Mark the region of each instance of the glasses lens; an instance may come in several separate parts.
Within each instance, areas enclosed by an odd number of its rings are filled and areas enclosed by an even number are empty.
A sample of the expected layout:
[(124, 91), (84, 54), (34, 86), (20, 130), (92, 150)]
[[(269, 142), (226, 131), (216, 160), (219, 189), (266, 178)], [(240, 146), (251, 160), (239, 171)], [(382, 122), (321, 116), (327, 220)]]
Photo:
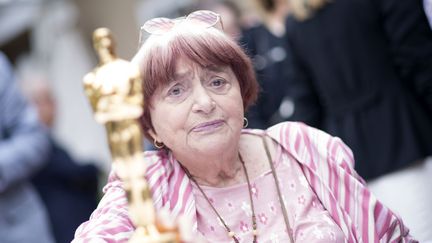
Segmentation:
[(206, 28), (214, 26), (219, 20), (219, 15), (211, 11), (205, 10), (200, 10), (192, 13), (187, 16), (187, 20), (190, 21), (195, 24)]
[[(161, 18), (156, 18), (149, 20), (141, 27), (139, 39), (139, 48), (147, 38), (149, 34), (161, 35), (166, 33), (172, 29), (177, 23), (182, 21), (185, 17), (181, 17), (176, 19), (172, 19), (160, 17)], [(220, 23), (220, 16), (212, 11), (206, 10), (200, 10), (189, 14), (186, 18), (187, 21), (192, 23), (195, 25), (200, 26), (206, 28), (214, 26), (218, 23)], [(222, 28), (223, 31), (223, 25)]]
[(145, 23), (142, 27), (142, 29), (151, 34), (162, 34), (172, 29), (175, 23), (174, 21), (168, 18), (155, 18), (145, 22)]

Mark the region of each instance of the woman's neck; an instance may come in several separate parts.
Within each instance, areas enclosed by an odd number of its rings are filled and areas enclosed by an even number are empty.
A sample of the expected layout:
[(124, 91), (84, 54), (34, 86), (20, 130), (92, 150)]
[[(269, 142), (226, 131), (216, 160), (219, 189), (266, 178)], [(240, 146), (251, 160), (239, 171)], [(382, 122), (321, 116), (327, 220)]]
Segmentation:
[(238, 154), (238, 149), (236, 148), (230, 152), (226, 151), (220, 154), (213, 156), (209, 156), (208, 154), (202, 155), (194, 154), (193, 158), (189, 157), (183, 159), (179, 158), (178, 160), (189, 172), (200, 185), (216, 187), (224, 187), (240, 183), (245, 179), (242, 166)]
[[(194, 153), (180, 154), (173, 152), (173, 156), (185, 167), (198, 183), (200, 185), (216, 187), (226, 187), (246, 182), (246, 177), (239, 156), (241, 154), (249, 174), (249, 178), (252, 180), (270, 169), (266, 152), (263, 146), (262, 135), (244, 134), (240, 137), (239, 145), (226, 148), (219, 152), (215, 152), (211, 154), (198, 152)], [(269, 146), (269, 150), (271, 157), (275, 157), (275, 147), (272, 143), (271, 139), (267, 138)]]

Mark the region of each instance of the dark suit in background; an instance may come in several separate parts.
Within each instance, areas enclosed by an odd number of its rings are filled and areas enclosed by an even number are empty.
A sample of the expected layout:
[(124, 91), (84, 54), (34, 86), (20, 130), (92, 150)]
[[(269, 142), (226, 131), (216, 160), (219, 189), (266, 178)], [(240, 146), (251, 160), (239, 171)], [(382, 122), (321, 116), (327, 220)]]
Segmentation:
[(432, 239), (432, 198), (430, 187), (432, 183), (432, 159), (428, 161), (423, 159), (432, 154), (432, 33), (423, 10), (421, 0), (333, 0), (315, 13), (311, 18), (301, 22), (293, 20), (288, 23), (288, 36), (292, 47), (295, 78), (290, 79), (291, 84), (288, 90), (294, 99), (295, 106), (294, 119), (302, 121), (340, 137), (352, 148), (356, 161), (355, 166), (360, 175), (367, 179), (370, 190), (384, 203), (401, 215), (414, 236), (422, 242)]
[(73, 239), (75, 230), (82, 222), (87, 220), (97, 205), (98, 169), (92, 164), (81, 165), (74, 161), (66, 151), (52, 139), (49, 144), (51, 149), (48, 157), (46, 166), (33, 178), (33, 182), (47, 208), (54, 236), (57, 243), (69, 243)]
[(260, 24), (244, 30), (240, 42), (253, 61), (258, 81), (260, 85), (260, 91), (257, 102), (247, 112), (247, 116), (250, 128), (257, 128), (264, 129), (271, 126), (286, 120), (290, 117), (291, 113), (281, 112), (281, 106), (283, 102), (290, 102), (287, 92), (290, 77), (292, 79), (292, 71), (291, 54), (286, 33), (280, 36), (273, 34), (264, 24)]
[(432, 154), (432, 33), (422, 8), (422, 2), (418, 0), (401, 1), (397, 0), (335, 0), (320, 10), (311, 18), (302, 22), (291, 20), (288, 24), (288, 34), (294, 55), (295, 75), (288, 90), (295, 102), (294, 119), (302, 121), (340, 137), (352, 148), (356, 159), (356, 168), (360, 175), (367, 179), (371, 179), (407, 166), (413, 162)]

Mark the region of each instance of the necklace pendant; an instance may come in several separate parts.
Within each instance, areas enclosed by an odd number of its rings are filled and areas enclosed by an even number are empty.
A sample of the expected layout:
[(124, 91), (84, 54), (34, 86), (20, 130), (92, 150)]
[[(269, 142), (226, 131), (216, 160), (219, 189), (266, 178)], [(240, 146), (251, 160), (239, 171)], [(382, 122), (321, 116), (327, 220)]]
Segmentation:
[(232, 238), (233, 238), (235, 234), (233, 233), (235, 232), (229, 231), (228, 234), (229, 237)]

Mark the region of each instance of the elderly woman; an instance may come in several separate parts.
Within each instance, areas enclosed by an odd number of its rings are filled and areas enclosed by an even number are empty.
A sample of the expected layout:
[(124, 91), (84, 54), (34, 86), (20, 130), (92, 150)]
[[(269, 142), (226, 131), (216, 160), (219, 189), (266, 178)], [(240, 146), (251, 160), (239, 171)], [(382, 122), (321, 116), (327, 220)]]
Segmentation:
[[(143, 73), (144, 100), (143, 131), (159, 150), (145, 152), (145, 161), (148, 165), (146, 177), (151, 187), (156, 210), (168, 209), (174, 218), (184, 214), (193, 221), (193, 230), (212, 242), (412, 242), (410, 235), (400, 219), (378, 201), (366, 188), (363, 181), (353, 169), (353, 156), (350, 150), (340, 139), (332, 137), (320, 131), (299, 123), (282, 123), (265, 130), (244, 129), (248, 123), (244, 118), (244, 112), (256, 99), (258, 88), (250, 60), (236, 43), (214, 26), (220, 21), (218, 15), (208, 11), (199, 11), (181, 20), (157, 19), (151, 20), (142, 27), (151, 34), (134, 58)], [(80, 226), (76, 233), (74, 242), (126, 242), (134, 228), (128, 215), (126, 198), (118, 177), (113, 171), (104, 190), (105, 195), (89, 220)]]

